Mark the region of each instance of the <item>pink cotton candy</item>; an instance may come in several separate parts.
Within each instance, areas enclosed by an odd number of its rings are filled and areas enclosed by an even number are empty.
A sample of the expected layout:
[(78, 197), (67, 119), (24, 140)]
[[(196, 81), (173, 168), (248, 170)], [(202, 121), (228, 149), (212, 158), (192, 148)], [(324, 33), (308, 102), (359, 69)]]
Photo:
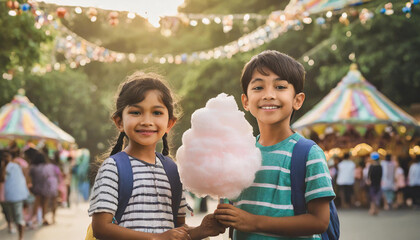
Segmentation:
[(246, 120), (243, 112), (239, 111), (233, 96), (223, 93), (214, 98), (210, 99), (204, 108), (199, 109), (194, 112), (191, 118), (191, 129), (189, 129), (183, 134), (182, 141), (183, 145), (179, 148), (176, 154), (181, 181), (186, 189), (199, 196), (204, 196), (209, 195), (215, 198), (226, 198), (233, 199), (239, 196), (242, 190), (250, 186), (253, 182), (256, 173), (261, 165), (261, 154), (259, 149), (255, 145), (256, 140), (252, 133), (252, 127)]

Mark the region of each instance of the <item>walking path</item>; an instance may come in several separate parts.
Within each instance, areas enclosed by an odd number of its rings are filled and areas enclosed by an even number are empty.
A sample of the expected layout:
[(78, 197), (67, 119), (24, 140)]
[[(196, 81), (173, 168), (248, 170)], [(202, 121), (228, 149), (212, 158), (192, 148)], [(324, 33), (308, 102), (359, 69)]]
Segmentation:
[[(401, 210), (381, 211), (377, 217), (368, 215), (367, 209), (351, 209), (347, 210), (339, 210), (341, 226), (341, 240), (364, 240), (368, 239), (413, 240), (420, 239), (420, 210)], [(29, 240), (84, 240), (87, 227), (91, 220), (87, 215), (88, 202), (84, 202), (77, 205), (73, 204), (71, 208), (59, 208), (57, 211), (57, 224), (40, 227), (34, 230), (26, 230), (24, 239)], [(17, 234), (8, 234), (6, 223), (1, 213), (0, 220), (0, 240), (15, 240), (18, 238)], [(187, 217), (187, 224), (191, 226), (198, 226), (205, 214), (199, 214)], [(212, 213), (218, 202), (214, 200), (209, 200), (209, 209)], [(225, 235), (211, 238), (211, 240), (220, 240), (227, 239)], [(194, 206), (193, 201), (188, 199), (190, 206)]]

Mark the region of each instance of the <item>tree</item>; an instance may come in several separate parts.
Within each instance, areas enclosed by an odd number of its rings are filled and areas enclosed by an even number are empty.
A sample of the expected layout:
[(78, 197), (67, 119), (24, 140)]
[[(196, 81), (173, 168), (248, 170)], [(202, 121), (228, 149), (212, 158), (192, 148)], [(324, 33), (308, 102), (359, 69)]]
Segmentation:
[(7, 73), (13, 74), (18, 71), (22, 71), (29, 72), (34, 63), (38, 62), (40, 58), (40, 45), (47, 42), (52, 39), (45, 32), (45, 27), (38, 29), (34, 26), (35, 20), (31, 12), (23, 12), (13, 17), (8, 14), (9, 9), (3, 1), (0, 5), (0, 64), (0, 74)]

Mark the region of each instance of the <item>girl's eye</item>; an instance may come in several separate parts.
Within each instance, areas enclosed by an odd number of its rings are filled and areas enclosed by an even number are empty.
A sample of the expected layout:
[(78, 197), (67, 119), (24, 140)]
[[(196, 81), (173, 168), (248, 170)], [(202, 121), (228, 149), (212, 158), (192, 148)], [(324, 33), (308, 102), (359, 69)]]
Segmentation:
[(264, 88), (260, 86), (255, 86), (257, 87), (253, 87), (252, 90), (261, 90)]
[(138, 111), (130, 111), (129, 114), (132, 115), (139, 115), (142, 114)]
[(159, 111), (154, 111), (153, 114), (156, 115), (162, 115), (163, 113)]

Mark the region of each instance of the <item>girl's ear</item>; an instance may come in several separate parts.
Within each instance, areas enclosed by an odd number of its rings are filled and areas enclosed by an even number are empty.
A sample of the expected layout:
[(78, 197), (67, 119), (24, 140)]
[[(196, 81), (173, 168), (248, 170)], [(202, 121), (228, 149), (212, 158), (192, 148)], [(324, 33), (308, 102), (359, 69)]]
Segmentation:
[(295, 110), (299, 110), (303, 104), (303, 103), (305, 99), (305, 94), (302, 92), (295, 95), (297, 96), (294, 97), (293, 104), (293, 109)]
[(244, 94), (242, 94), (241, 97), (242, 104), (244, 109), (247, 111), (249, 111), (248, 106), (248, 97)]
[(114, 116), (113, 119), (114, 123), (119, 131), (121, 132), (125, 132), (124, 131), (123, 125), (122, 118), (118, 116)]
[(166, 132), (167, 134), (175, 124), (177, 119), (175, 118), (173, 119), (169, 119)]

